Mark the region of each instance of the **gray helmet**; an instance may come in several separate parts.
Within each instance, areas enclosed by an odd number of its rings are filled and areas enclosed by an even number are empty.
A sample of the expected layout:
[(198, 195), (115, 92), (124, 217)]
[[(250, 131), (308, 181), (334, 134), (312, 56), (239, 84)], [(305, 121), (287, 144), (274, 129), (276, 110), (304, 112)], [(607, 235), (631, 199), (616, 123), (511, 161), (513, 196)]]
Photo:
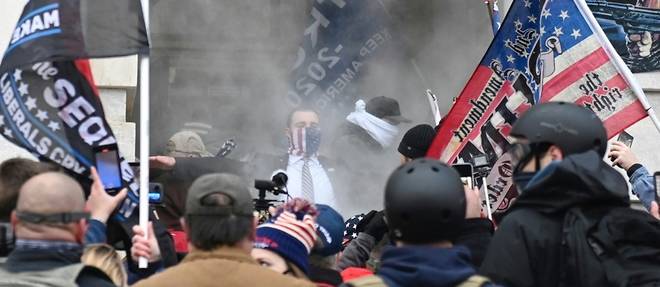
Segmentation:
[(565, 156), (567, 155), (585, 152), (589, 150), (595, 150), (603, 157), (607, 147), (607, 133), (602, 122), (595, 113), (585, 108), (572, 103), (558, 102), (550, 102), (539, 104), (534, 106), (521, 116), (515, 123), (510, 133), (510, 136), (524, 138), (528, 140), (530, 144), (543, 143), (547, 143), (557, 145), (562, 151)]
[(454, 239), (460, 227), (465, 219), (466, 203), (464, 188), (459, 175), (454, 169), (439, 161), (430, 159), (420, 158), (399, 167), (389, 177), (385, 190), (385, 213), (388, 225), (395, 240), (399, 240), (407, 243), (422, 244)]

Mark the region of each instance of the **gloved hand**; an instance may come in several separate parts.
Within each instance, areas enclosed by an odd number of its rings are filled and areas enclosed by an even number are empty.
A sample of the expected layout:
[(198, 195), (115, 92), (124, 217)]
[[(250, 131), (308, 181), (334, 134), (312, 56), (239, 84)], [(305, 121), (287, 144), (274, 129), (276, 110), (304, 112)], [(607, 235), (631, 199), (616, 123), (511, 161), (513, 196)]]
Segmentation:
[(385, 221), (384, 215), (384, 211), (378, 211), (366, 226), (364, 230), (365, 233), (370, 235), (375, 238), (376, 243), (377, 242), (381, 241), (383, 237), (388, 231), (388, 227)]

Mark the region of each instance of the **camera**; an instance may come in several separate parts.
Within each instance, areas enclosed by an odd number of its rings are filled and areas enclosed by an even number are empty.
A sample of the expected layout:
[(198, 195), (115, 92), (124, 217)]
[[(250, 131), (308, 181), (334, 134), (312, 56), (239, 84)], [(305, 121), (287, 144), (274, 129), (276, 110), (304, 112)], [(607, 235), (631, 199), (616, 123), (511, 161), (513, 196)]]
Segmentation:
[(269, 207), (274, 206), (273, 203), (283, 201), (277, 200), (266, 199), (267, 192), (269, 192), (276, 196), (282, 194), (286, 194), (288, 195), (286, 187), (288, 177), (285, 172), (281, 170), (276, 170), (270, 180), (261, 180), (257, 179), (254, 183), (254, 187), (258, 190), (258, 198), (254, 199), (255, 210), (259, 212), (259, 222), (262, 223), (268, 219), (270, 215), (268, 212)]

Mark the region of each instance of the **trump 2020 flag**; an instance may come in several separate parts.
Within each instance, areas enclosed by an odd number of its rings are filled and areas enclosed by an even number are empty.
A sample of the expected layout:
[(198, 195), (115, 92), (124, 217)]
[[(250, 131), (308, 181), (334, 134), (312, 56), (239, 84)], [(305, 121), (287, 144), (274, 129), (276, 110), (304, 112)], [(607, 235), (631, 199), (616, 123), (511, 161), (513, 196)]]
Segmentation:
[(582, 0), (545, 1), (517, 0), (512, 5), (503, 23), (482, 60), (446, 117), (429, 151), (429, 155), (447, 162), (471, 162), (475, 156), (485, 155), (491, 168), (486, 179), (488, 190), (488, 201), (497, 213), (505, 212), (518, 194), (512, 181), (512, 168), (509, 156), (505, 153), (510, 143), (507, 137), (517, 118), (535, 103), (546, 101), (574, 102), (594, 111), (604, 121), (609, 138), (647, 115), (639, 100), (644, 94), (636, 94), (630, 86), (635, 84), (627, 68), (612, 48)]
[(365, 61), (393, 40), (389, 28), (385, 25), (388, 17), (380, 1), (362, 0), (355, 1), (335, 0), (319, 0), (311, 1), (312, 9), (310, 13), (311, 22), (304, 30), (303, 42), (297, 51), (296, 59), (291, 69), (289, 89), (287, 98), (291, 104), (297, 105), (304, 104), (316, 107), (321, 111), (335, 109), (339, 107), (351, 110), (356, 99), (356, 83), (365, 69)]
[[(115, 138), (106, 120), (92, 76), (87, 58), (124, 55), (147, 51), (148, 45), (139, 1), (127, 0), (99, 1), (75, 1), (33, 0), (27, 3), (14, 31), (0, 66), (0, 133), (8, 140), (26, 149), (41, 159), (56, 163), (72, 173), (82, 177), (89, 177), (91, 167), (96, 165), (93, 153), (94, 147), (117, 143)], [(123, 185), (131, 190), (118, 211), (118, 219), (129, 218), (138, 204), (138, 186), (133, 177), (133, 173), (127, 161), (122, 158), (120, 165)]]

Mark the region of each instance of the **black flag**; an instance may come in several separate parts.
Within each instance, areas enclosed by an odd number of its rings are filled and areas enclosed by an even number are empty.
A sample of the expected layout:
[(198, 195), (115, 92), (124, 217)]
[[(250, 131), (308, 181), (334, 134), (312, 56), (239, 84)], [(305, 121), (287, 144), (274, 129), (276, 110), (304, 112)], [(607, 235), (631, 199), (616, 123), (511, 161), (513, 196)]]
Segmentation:
[[(26, 5), (13, 33), (0, 66), (0, 134), (10, 141), (26, 149), (41, 159), (54, 162), (84, 179), (89, 177), (91, 167), (96, 165), (93, 153), (94, 147), (117, 143), (114, 135), (106, 120), (92, 76), (87, 58), (117, 56), (148, 52), (148, 43), (140, 3), (136, 0), (96, 0), (78, 1), (32, 0)], [(128, 162), (122, 158), (120, 166), (123, 185), (130, 189), (116, 216), (120, 221), (131, 217), (139, 202), (138, 187)]]
[(0, 72), (41, 61), (54, 61), (101, 57), (121, 56), (148, 52), (148, 41), (141, 8), (140, 1), (136, 0), (90, 0), (82, 1), (68, 0), (64, 1), (48, 0), (32, 0), (27, 3), (21, 16), (12, 34), (0, 67)]

